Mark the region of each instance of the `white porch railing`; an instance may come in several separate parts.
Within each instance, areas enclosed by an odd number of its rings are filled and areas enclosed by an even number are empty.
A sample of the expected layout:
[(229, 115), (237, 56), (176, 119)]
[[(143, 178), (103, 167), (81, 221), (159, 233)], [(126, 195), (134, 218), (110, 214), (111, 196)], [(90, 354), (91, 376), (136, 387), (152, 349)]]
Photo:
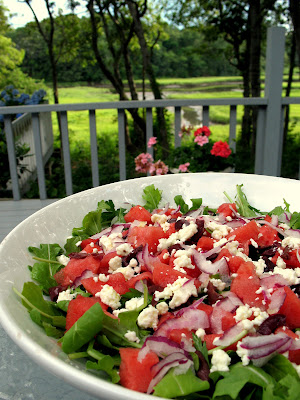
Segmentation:
[(153, 108), (174, 108), (174, 137), (176, 147), (180, 146), (180, 140), (179, 133), (181, 129), (181, 108), (187, 106), (201, 106), (203, 110), (203, 116), (202, 121), (203, 125), (209, 125), (209, 106), (226, 105), (230, 107), (229, 145), (233, 145), (236, 137), (236, 106), (256, 106), (258, 110), (256, 140), (255, 173), (267, 175), (280, 176), (282, 155), (283, 135), (284, 107), (291, 104), (300, 105), (300, 97), (282, 98), (282, 89), (285, 41), (285, 28), (273, 27), (268, 30), (266, 69), (265, 96), (258, 98), (240, 98), (172, 100), (123, 101), (113, 102), (47, 105), (8, 107), (0, 107), (0, 114), (4, 114), (6, 138), (7, 142), (13, 194), (14, 200), (19, 200), (21, 195), (17, 173), (17, 167), (15, 155), (14, 138), (11, 120), (11, 114), (22, 113), (30, 113), (32, 117), (34, 144), (34, 151), (36, 160), (40, 199), (47, 199), (44, 170), (41, 129), (39, 122), (40, 118), (44, 113), (55, 112), (60, 112), (61, 119), (62, 141), (66, 194), (71, 195), (73, 191), (71, 162), (68, 127), (68, 112), (88, 110), (89, 116), (92, 171), (92, 181), (94, 187), (99, 185), (98, 153), (95, 111), (103, 109), (115, 109), (118, 114), (119, 140), (119, 172), (120, 180), (126, 180), (125, 124), (125, 109), (142, 108), (146, 110), (146, 141), (153, 135), (153, 119), (152, 112)]

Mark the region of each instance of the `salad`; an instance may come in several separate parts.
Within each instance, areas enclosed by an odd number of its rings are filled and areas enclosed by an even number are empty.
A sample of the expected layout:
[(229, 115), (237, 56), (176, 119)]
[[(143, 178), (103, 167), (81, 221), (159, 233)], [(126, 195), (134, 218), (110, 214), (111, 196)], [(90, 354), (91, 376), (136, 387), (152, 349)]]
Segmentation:
[(38, 247), (28, 247), (35, 263), (29, 267), (33, 281), (25, 283), (21, 293), (14, 288), (33, 320), (50, 336), (56, 338), (63, 351), (72, 359), (83, 359), (87, 369), (102, 378), (136, 391), (166, 398), (195, 399), (298, 399), (300, 390), (300, 213), (291, 211), (287, 202), (265, 213), (250, 205), (241, 185), (237, 185), (237, 196), (233, 199), (224, 193), (226, 201), (215, 210), (204, 204), (201, 198), (186, 200), (180, 195), (174, 197), (174, 204), (162, 204), (162, 191), (151, 185), (143, 190), (144, 204), (129, 205), (116, 209), (112, 201), (99, 201), (96, 211), (91, 211), (83, 218), (82, 226), (73, 229), (63, 248), (57, 244), (42, 244)]

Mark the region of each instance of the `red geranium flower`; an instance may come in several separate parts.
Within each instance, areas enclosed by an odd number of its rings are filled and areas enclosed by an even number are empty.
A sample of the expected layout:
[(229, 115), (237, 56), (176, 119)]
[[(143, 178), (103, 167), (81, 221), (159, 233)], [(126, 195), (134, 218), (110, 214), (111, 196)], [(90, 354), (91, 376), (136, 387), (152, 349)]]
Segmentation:
[(211, 150), (211, 154), (217, 156), (224, 157), (222, 158), (227, 158), (230, 156), (231, 152), (231, 150), (227, 142), (219, 141), (217, 142), (215, 142)]
[(211, 131), (210, 130), (207, 126), (205, 126), (198, 128), (194, 133), (194, 135), (195, 137), (200, 136), (200, 135), (209, 137), (211, 135)]

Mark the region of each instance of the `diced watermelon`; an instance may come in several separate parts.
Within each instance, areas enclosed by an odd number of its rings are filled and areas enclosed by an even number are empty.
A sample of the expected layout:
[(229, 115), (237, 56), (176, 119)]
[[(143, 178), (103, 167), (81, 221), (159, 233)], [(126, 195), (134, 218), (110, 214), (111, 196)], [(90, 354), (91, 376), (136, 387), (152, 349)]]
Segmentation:
[(140, 221), (146, 221), (147, 223), (151, 223), (151, 213), (143, 207), (139, 205), (135, 205), (137, 206), (132, 207), (127, 214), (124, 215), (124, 218), (127, 223), (135, 221), (135, 220)]
[(208, 318), (213, 311), (213, 307), (210, 305), (204, 303), (200, 303), (197, 307), (197, 309), (204, 311), (207, 314)]
[(248, 254), (248, 246), (250, 242), (250, 239), (252, 239), (256, 242), (258, 240), (259, 230), (258, 226), (254, 220), (253, 220), (242, 226), (235, 229), (227, 235), (227, 238), (235, 237), (234, 238), (235, 241), (236, 239), (245, 250), (245, 253)]
[(166, 264), (169, 265), (170, 256), (168, 251), (169, 250), (165, 249), (161, 251), (157, 256), (161, 262)]
[[(195, 268), (182, 267), (183, 269), (190, 278), (198, 278), (201, 272), (199, 268), (195, 265), (193, 257), (191, 257), (191, 263), (194, 267)], [(175, 267), (174, 260), (176, 260), (176, 258), (174, 255), (170, 257), (169, 261), (169, 265), (172, 269), (173, 268)]]
[(284, 289), (286, 296), (283, 304), (280, 309), (278, 313), (286, 316), (286, 325), (291, 329), (300, 328), (300, 300), (296, 294), (287, 286), (285, 286)]
[(146, 393), (150, 382), (154, 375), (151, 371), (151, 367), (159, 362), (158, 356), (154, 352), (149, 352), (141, 362), (137, 360), (140, 350), (135, 348), (120, 348), (121, 363), (119, 371), (120, 379), (120, 384), (125, 387), (129, 389), (144, 393)]
[(62, 269), (55, 274), (54, 278), (60, 286), (68, 286), (73, 283), (76, 278), (81, 276), (85, 270), (89, 270), (94, 273), (98, 273), (101, 263), (101, 257), (90, 255), (86, 257), (81, 259), (71, 258), (67, 265)]
[(202, 249), (203, 251), (207, 251), (212, 249), (214, 244), (214, 240), (210, 237), (206, 236), (202, 236), (198, 241), (196, 247), (198, 249)]
[(87, 239), (82, 240), (82, 242), (80, 244), (81, 249), (83, 250), (88, 244), (92, 243), (96, 243), (100, 240), (98, 239), (87, 238)]
[(218, 207), (217, 212), (218, 214), (222, 214), (225, 217), (229, 216), (232, 217), (236, 214), (233, 211), (237, 212), (237, 208), (235, 203), (223, 203)]
[(229, 268), (231, 273), (236, 273), (241, 265), (244, 261), (245, 260), (241, 257), (237, 256), (233, 256), (229, 258), (228, 263)]
[(128, 279), (127, 283), (128, 291), (130, 288), (134, 288), (136, 283), (141, 280), (153, 281), (152, 280), (152, 275), (151, 273), (147, 271), (148, 272), (143, 272), (138, 275), (133, 277), (129, 280)]
[(104, 285), (107, 284), (113, 287), (115, 291), (121, 295), (125, 294), (129, 289), (125, 278), (123, 274), (119, 273), (109, 275), (108, 281), (103, 281), (99, 280), (95, 282), (96, 281), (92, 278), (83, 279), (81, 283), (88, 292), (94, 295), (99, 292), (100, 292)]
[(95, 297), (84, 297), (79, 294), (78, 294), (75, 299), (71, 300), (68, 306), (68, 308), (66, 318), (66, 330), (69, 330), (74, 324), (88, 309), (94, 305), (94, 304), (99, 303), (104, 311), (106, 311), (108, 307), (108, 306), (103, 303), (102, 303), (100, 299)]
[(158, 329), (162, 323), (163, 323), (169, 319), (171, 319), (175, 318), (174, 314), (170, 312), (168, 312), (159, 317), (159, 320), (157, 328)]
[(268, 225), (263, 225), (259, 230), (259, 236), (257, 240), (256, 241), (259, 247), (262, 248), (272, 246), (274, 242), (276, 242), (280, 241), (280, 239), (277, 231)]
[(181, 329), (172, 329), (169, 333), (168, 335), (169, 339), (179, 344), (180, 344), (183, 339), (184, 338), (190, 341), (193, 339), (193, 333), (187, 328), (183, 328)]
[[(287, 249), (286, 247), (281, 256), (281, 257), (284, 261), (285, 262), (287, 267), (292, 268), (300, 268), (300, 263), (298, 258), (297, 255), (298, 250), (296, 249), (291, 249), (287, 251)], [(299, 254), (300, 256), (300, 252), (299, 250)]]
[(159, 239), (168, 237), (161, 227), (151, 226), (139, 227), (137, 226), (130, 229), (127, 237), (127, 241), (135, 248), (139, 247), (141, 245), (146, 246), (144, 245), (148, 244), (148, 249), (150, 253), (154, 253), (157, 251), (157, 247), (159, 243)]
[(89, 253), (94, 253), (95, 249), (96, 249), (98, 253), (103, 253), (102, 247), (97, 244), (93, 244), (93, 242), (92, 242), (88, 244), (83, 248), (83, 250), (84, 252)]
[(254, 264), (250, 261), (241, 264), (237, 272), (237, 277), (234, 278), (231, 285), (230, 291), (234, 293), (242, 300), (244, 304), (247, 304), (252, 307), (258, 307), (264, 310), (266, 309), (264, 298), (262, 293), (256, 293), (260, 288), (260, 281), (256, 273)]
[(154, 264), (153, 273), (153, 283), (162, 287), (166, 287), (168, 285), (166, 284), (171, 284), (175, 282), (179, 277), (183, 277), (190, 278), (185, 274), (180, 272), (170, 267), (165, 264), (158, 261)]
[(102, 273), (107, 274), (109, 269), (109, 261), (113, 258), (117, 256), (118, 256), (116, 251), (112, 251), (112, 252), (105, 254), (101, 261), (99, 271), (99, 273)]

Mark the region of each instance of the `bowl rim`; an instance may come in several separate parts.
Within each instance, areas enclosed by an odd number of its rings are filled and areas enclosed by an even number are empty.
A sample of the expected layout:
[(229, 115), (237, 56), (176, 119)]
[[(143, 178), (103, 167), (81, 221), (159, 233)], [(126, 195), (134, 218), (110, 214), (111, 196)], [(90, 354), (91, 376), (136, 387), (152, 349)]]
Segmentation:
[[(0, 323), (10, 337), (25, 353), (39, 365), (57, 377), (66, 381), (73, 386), (97, 397), (101, 394), (101, 398), (110, 399), (113, 394), (125, 400), (149, 400), (151, 395), (133, 391), (116, 384), (111, 383), (84, 371), (77, 369), (51, 354), (39, 344), (34, 341), (17, 323), (8, 312), (0, 312)], [(125, 186), (139, 183), (140, 188), (147, 183), (151, 184), (157, 181), (170, 179), (170, 175), (155, 177), (146, 177), (130, 179), (120, 182), (116, 182), (89, 189), (58, 200), (48, 205), (32, 214), (16, 226), (3, 240), (0, 244), (0, 255), (5, 249), (6, 245), (14, 235), (19, 230), (31, 220), (35, 218), (37, 214), (49, 210), (58, 206), (62, 206), (69, 201), (91, 193), (115, 187), (120, 184)], [(207, 176), (207, 175), (219, 178), (223, 176), (229, 176), (241, 179), (265, 179), (279, 183), (283, 181), (292, 183), (300, 186), (300, 181), (285, 178), (261, 175), (249, 174), (204, 172), (193, 174), (184, 174), (184, 176), (192, 175), (196, 177)], [(183, 177), (183, 174), (172, 174), (174, 180), (178, 176)], [(0, 295), (0, 307), (3, 306), (3, 301)], [(101, 393), (99, 393), (99, 381), (101, 386)], [(158, 400), (163, 398), (156, 397)]]

